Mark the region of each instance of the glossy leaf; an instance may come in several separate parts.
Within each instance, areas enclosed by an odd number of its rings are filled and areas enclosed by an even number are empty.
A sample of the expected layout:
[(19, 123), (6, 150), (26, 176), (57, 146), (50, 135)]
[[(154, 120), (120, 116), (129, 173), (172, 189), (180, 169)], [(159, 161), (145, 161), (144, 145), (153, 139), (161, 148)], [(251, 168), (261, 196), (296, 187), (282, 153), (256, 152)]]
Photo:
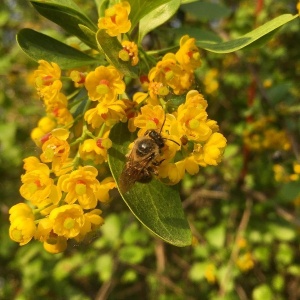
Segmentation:
[[(192, 237), (188, 222), (185, 217), (178, 191), (176, 186), (168, 186), (154, 178), (150, 183), (146, 184), (136, 183), (129, 191), (121, 196), (125, 202), (139, 221), (155, 234), (167, 242), (176, 246), (186, 246), (191, 245)], [(114, 146), (109, 151), (109, 165), (112, 173), (117, 183), (125, 164), (125, 155), (127, 154), (130, 137), (126, 124), (119, 123), (112, 128), (110, 136)]]
[(254, 46), (254, 43), (261, 43), (260, 39), (265, 39), (262, 41), (266, 42), (266, 38), (272, 38), (272, 32), (278, 29), (282, 26), (295, 19), (299, 16), (298, 15), (284, 14), (270, 21), (250, 32), (236, 39), (224, 42), (216, 43), (197, 41), (197, 46), (206, 50), (217, 53), (228, 53), (236, 51), (251, 45)]
[(20, 31), (17, 35), (17, 41), (22, 50), (30, 57), (36, 61), (43, 59), (48, 61), (57, 63), (62, 69), (67, 69), (74, 68), (95, 63), (97, 62), (97, 60), (76, 49), (48, 36), (30, 29), (25, 28)]
[(120, 43), (116, 37), (112, 37), (108, 35), (105, 31), (106, 30), (99, 30), (96, 35), (96, 39), (98, 44), (99, 49), (101, 49), (104, 53), (111, 64), (115, 66), (119, 71), (128, 76), (134, 78), (138, 77), (138, 75), (137, 68), (133, 67), (132, 66), (130, 61), (126, 62), (119, 59), (119, 51), (123, 49), (122, 45)]
[(170, 2), (170, 0), (128, 0), (131, 6), (131, 11), (129, 16), (132, 25), (131, 30), (135, 29), (134, 28), (141, 19), (148, 14), (160, 6), (166, 3)]
[(180, 0), (173, 0), (171, 1), (166, 3), (158, 7), (150, 12), (141, 19), (139, 25), (139, 41), (141, 42), (144, 36), (151, 31), (161, 25), (172, 17), (177, 11), (180, 5)]
[(218, 3), (204, 2), (197, 1), (195, 2), (180, 6), (183, 11), (193, 15), (199, 19), (199, 20), (206, 21), (223, 18), (229, 16), (231, 10), (223, 4), (222, 3)]
[(94, 34), (97, 30), (97, 26), (91, 21), (73, 1), (67, 0), (51, 0), (46, 2), (42, 1), (32, 0), (31, 2), (35, 9), (43, 16), (60, 26), (69, 33), (78, 37), (82, 41), (93, 49), (97, 49), (97, 45), (95, 39), (91, 39), (90, 36), (87, 36), (85, 31), (82, 30), (79, 25), (82, 25), (90, 29)]

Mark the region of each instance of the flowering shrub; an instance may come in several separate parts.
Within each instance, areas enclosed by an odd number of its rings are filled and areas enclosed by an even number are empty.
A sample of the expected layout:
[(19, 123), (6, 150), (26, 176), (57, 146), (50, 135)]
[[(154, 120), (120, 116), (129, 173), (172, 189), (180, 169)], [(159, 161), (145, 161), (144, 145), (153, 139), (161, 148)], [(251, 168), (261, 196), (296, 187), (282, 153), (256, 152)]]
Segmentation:
[[(64, 251), (70, 238), (80, 241), (88, 234), (97, 229), (105, 222), (98, 207), (111, 201), (110, 191), (119, 187), (119, 177), (126, 164), (126, 153), (135, 149), (135, 138), (148, 137), (149, 132), (155, 131), (164, 143), (160, 145), (153, 139), (160, 151), (147, 157), (148, 161), (136, 163), (134, 172), (142, 173), (145, 168), (148, 176), (156, 178), (146, 184), (137, 183), (128, 191), (120, 190), (122, 197), (139, 220), (157, 235), (172, 244), (179, 246), (191, 245), (192, 237), (188, 223), (184, 216), (178, 192), (171, 187), (181, 181), (186, 174), (195, 175), (204, 167), (219, 165), (226, 145), (226, 138), (220, 133), (217, 121), (210, 119), (207, 110), (209, 104), (200, 92), (195, 71), (202, 65), (201, 56), (196, 39), (187, 35), (182, 36), (177, 47), (170, 52), (165, 49), (146, 53), (141, 42), (146, 33), (141, 26), (137, 39), (133, 29), (160, 6), (159, 2), (141, 9), (125, 1), (107, 7), (99, 17), (98, 27), (84, 15), (76, 5), (68, 1), (32, 2), (39, 12), (82, 40), (87, 46), (79, 50), (30, 29), (23, 29), (18, 36), (20, 47), (40, 64), (34, 74), (34, 80), (36, 91), (44, 105), (46, 114), (32, 131), (31, 137), (41, 152), (39, 156), (24, 159), (24, 172), (20, 194), (28, 202), (13, 206), (10, 210), (10, 238), (23, 246), (32, 239), (42, 241), (47, 252), (56, 253)], [(61, 18), (53, 15), (51, 10), (57, 10), (69, 18), (69, 24), (64, 24)], [(281, 25), (268, 26), (269, 33)], [(164, 214), (167, 210), (171, 222), (166, 222)], [(176, 12), (171, 10), (164, 18), (168, 19)], [(256, 39), (261, 37), (263, 33), (258, 33)], [(210, 86), (210, 93), (216, 89)], [(42, 43), (45, 47), (40, 51)]]

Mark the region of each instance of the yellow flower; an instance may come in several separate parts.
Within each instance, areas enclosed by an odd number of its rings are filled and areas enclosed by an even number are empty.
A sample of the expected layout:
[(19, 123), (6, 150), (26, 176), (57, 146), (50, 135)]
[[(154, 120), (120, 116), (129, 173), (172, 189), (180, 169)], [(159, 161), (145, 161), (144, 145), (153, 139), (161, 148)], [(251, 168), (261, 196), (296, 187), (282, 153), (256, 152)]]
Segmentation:
[(216, 92), (219, 87), (219, 84), (216, 78), (218, 74), (218, 70), (214, 68), (212, 69), (210, 69), (206, 74), (204, 79), (205, 91), (208, 94), (212, 94)]
[(162, 164), (159, 168), (159, 176), (163, 178), (164, 178), (168, 177), (170, 181), (169, 184), (176, 184), (184, 177), (186, 170), (189, 174), (193, 175), (197, 174), (199, 172), (199, 168), (198, 164), (194, 160), (193, 156), (190, 156), (174, 163), (162, 163)]
[(99, 100), (100, 101), (104, 99), (113, 100), (117, 94), (122, 94), (125, 90), (125, 84), (121, 77), (123, 77), (119, 71), (115, 67), (111, 66), (106, 67), (104, 66), (100, 66), (95, 69), (95, 71), (90, 72), (87, 76), (85, 82), (85, 86), (88, 92), (89, 98), (93, 101)]
[(53, 222), (53, 232), (59, 236), (62, 236), (66, 238), (74, 238), (79, 234), (82, 227), (84, 223), (84, 216), (83, 211), (80, 205), (74, 204), (70, 204), (68, 205), (64, 205), (53, 209), (49, 216), (49, 220)]
[(183, 104), (178, 107), (178, 115), (177, 119), (181, 129), (183, 135), (187, 136), (188, 139), (194, 141), (202, 142), (207, 140), (210, 136), (212, 134), (212, 130), (208, 123), (206, 110), (202, 108), (198, 106), (199, 107), (189, 107)]
[(44, 136), (56, 127), (57, 124), (56, 123), (54, 119), (47, 116), (45, 116), (39, 120), (37, 127), (32, 130), (31, 134), (31, 138), (39, 148), (42, 144), (41, 138)]
[(113, 99), (111, 101), (107, 100), (108, 101), (101, 101), (96, 107), (91, 109), (86, 112), (84, 117), (88, 124), (89, 124), (94, 128), (98, 128), (102, 125), (104, 124), (109, 127), (111, 127), (115, 124), (120, 121), (125, 121), (126, 119), (126, 115), (125, 110), (126, 106), (124, 102), (125, 101)]
[(41, 161), (46, 163), (51, 162), (52, 162), (52, 167), (54, 170), (57, 166), (61, 167), (61, 165), (67, 161), (70, 151), (70, 146), (68, 142), (66, 141), (69, 135), (69, 132), (64, 129), (60, 128), (58, 129), (52, 130), (51, 134), (49, 135), (47, 140), (43, 142), (42, 149), (42, 153), (40, 156)]
[(50, 63), (44, 60), (39, 60), (39, 67), (34, 73), (35, 82), (38, 93), (41, 98), (51, 99), (52, 98), (58, 95), (62, 87), (62, 83), (60, 80), (61, 75), (61, 71), (58, 65), (54, 62)]
[(79, 87), (83, 85), (85, 81), (87, 73), (81, 72), (76, 70), (72, 70), (74, 71), (71, 71), (70, 76), (71, 79), (74, 83), (75, 87)]
[(67, 239), (63, 237), (57, 237), (55, 241), (56, 242), (49, 243), (45, 241), (43, 244), (45, 250), (50, 253), (53, 254), (55, 254), (63, 252), (67, 247)]
[(296, 174), (300, 174), (300, 163), (296, 162), (294, 162), (293, 167), (293, 169)]
[(180, 48), (175, 55), (177, 60), (183, 68), (189, 72), (192, 72), (201, 65), (200, 55), (198, 47), (195, 44), (195, 39), (191, 38), (187, 35), (186, 35), (181, 38), (180, 43)]
[(12, 240), (19, 243), (20, 245), (21, 246), (26, 244), (32, 239), (34, 235), (36, 230), (36, 226), (33, 217), (27, 217), (19, 216), (17, 217), (12, 220), (9, 230), (9, 235)]
[(74, 238), (78, 241), (82, 241), (88, 233), (89, 233), (97, 229), (102, 225), (104, 224), (104, 219), (99, 215), (103, 212), (102, 211), (98, 209), (94, 209), (94, 210), (84, 214), (84, 223), (82, 227), (81, 226), (81, 231), (79, 235)]
[(58, 185), (62, 191), (66, 192), (65, 202), (71, 204), (78, 200), (80, 206), (84, 209), (90, 209), (95, 208), (98, 202), (99, 198), (98, 192), (100, 188), (100, 183), (96, 178), (98, 174), (97, 169), (91, 166), (87, 166), (81, 167), (74, 171), (69, 174), (61, 175), (58, 181)]
[(119, 53), (119, 58), (124, 61), (128, 61), (131, 60), (131, 65), (133, 66), (137, 65), (138, 61), (139, 61), (138, 54), (138, 49), (137, 45), (133, 42), (127, 41), (123, 41), (122, 44), (123, 48)]
[(116, 184), (114, 179), (112, 178), (114, 177), (107, 177), (102, 181), (100, 182), (100, 186), (98, 191), (97, 193), (97, 197), (102, 203), (106, 203), (110, 201), (109, 191), (112, 189), (116, 188)]
[[(51, 242), (53, 238), (54, 241), (57, 237), (57, 235), (53, 233), (53, 220), (50, 220), (47, 216), (47, 218), (40, 219), (35, 234), (34, 238), (42, 242), (47, 242), (45, 241)], [(51, 211), (49, 213), (55, 208), (57, 207), (53, 207)]]
[(207, 106), (208, 106), (207, 102), (204, 98), (202, 94), (201, 94), (196, 90), (191, 90), (187, 93), (186, 97), (185, 106), (188, 107), (195, 107), (206, 110)]
[(204, 276), (208, 282), (213, 284), (214, 283), (216, 282), (216, 268), (214, 264), (210, 263), (211, 264), (207, 264), (206, 268), (205, 266)]
[(246, 252), (246, 253), (239, 256), (236, 262), (236, 263), (238, 267), (241, 271), (246, 272), (253, 268), (255, 263), (252, 255), (251, 252)]
[(224, 136), (220, 133), (215, 132), (217, 133), (213, 133), (203, 147), (200, 145), (196, 145), (194, 153), (195, 161), (202, 166), (211, 165), (217, 165), (221, 160), (224, 149), (226, 145), (226, 140)]
[(116, 36), (120, 34), (121, 33), (125, 33), (129, 31), (131, 27), (131, 23), (128, 17), (131, 9), (130, 5), (127, 1), (123, 1), (121, 2), (116, 4), (112, 7), (109, 8), (105, 10), (105, 17), (99, 19), (98, 23), (98, 27), (101, 29), (106, 29), (107, 34), (111, 36)]
[(43, 206), (44, 204), (49, 202), (49, 198), (54, 204), (58, 201), (60, 197), (60, 193), (54, 183), (53, 179), (49, 177), (50, 175), (50, 171), (47, 165), (40, 163), (35, 165), (36, 169), (26, 172), (26, 174), (22, 175), (21, 178), (23, 184), (20, 188), (20, 194), (27, 200), (31, 201), (35, 205), (39, 206)]
[(162, 60), (157, 63), (155, 67), (151, 69), (148, 75), (150, 82), (155, 82), (162, 83), (163, 86), (168, 86), (172, 88), (175, 94), (181, 94), (190, 87), (192, 83), (194, 78), (192, 73), (189, 73), (182, 69), (180, 65), (177, 64), (175, 55), (171, 53), (167, 53)]
[(10, 216), (9, 219), (11, 223), (16, 219), (20, 217), (34, 219), (34, 215), (32, 210), (29, 205), (28, 205), (24, 203), (20, 203), (11, 207), (9, 211)]
[[(87, 139), (80, 145), (79, 150), (80, 157), (84, 160), (91, 160), (96, 164), (100, 164), (106, 161), (107, 161), (107, 151), (112, 145), (112, 143), (110, 139), (106, 137), (102, 137), (104, 138), (91, 139)], [(107, 132), (107, 136), (108, 134), (110, 132)]]
[(163, 97), (169, 94), (169, 88), (161, 82), (159, 82), (151, 81), (148, 86), (149, 98), (147, 99), (147, 103), (153, 105), (158, 105), (160, 104), (159, 99), (161, 97)]
[(139, 136), (143, 135), (147, 130), (156, 130), (160, 131), (163, 125), (165, 118), (165, 113), (163, 109), (160, 105), (152, 106), (154, 105), (146, 105), (141, 108), (141, 114), (137, 116), (134, 120), (134, 125), (137, 127), (143, 129), (139, 132)]

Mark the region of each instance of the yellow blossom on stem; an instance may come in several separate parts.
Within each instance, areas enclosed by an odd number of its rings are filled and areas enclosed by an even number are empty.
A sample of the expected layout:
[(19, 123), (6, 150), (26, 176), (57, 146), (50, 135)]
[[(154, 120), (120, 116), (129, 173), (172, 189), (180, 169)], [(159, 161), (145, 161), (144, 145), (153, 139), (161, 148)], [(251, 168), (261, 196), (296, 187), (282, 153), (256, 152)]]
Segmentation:
[(137, 116), (134, 120), (134, 125), (139, 128), (142, 129), (139, 133), (140, 136), (144, 134), (147, 130), (159, 130), (162, 128), (165, 118), (165, 113), (163, 109), (160, 105), (152, 106), (154, 105), (146, 105), (141, 108), (141, 114)]
[(131, 9), (130, 5), (127, 1), (123, 1), (119, 3), (118, 3), (111, 7), (105, 10), (105, 17), (99, 19), (98, 24), (99, 29), (106, 29), (107, 34), (111, 36), (116, 36), (120, 34), (121, 33), (125, 33), (129, 31), (131, 27), (131, 23), (128, 17)]
[(89, 98), (93, 101), (101, 100), (106, 99), (111, 100), (115, 98), (118, 94), (122, 94), (125, 90), (125, 84), (122, 78), (123, 76), (115, 67), (111, 66), (106, 67), (104, 66), (100, 66), (95, 69), (95, 71), (90, 72), (87, 76), (85, 82), (85, 86), (88, 92)]
[(177, 60), (184, 69), (190, 72), (192, 72), (197, 68), (201, 66), (200, 54), (198, 48), (195, 44), (195, 39), (191, 38), (187, 35), (186, 35), (181, 38), (180, 43), (180, 48), (175, 55)]
[(50, 171), (47, 165), (40, 163), (35, 165), (36, 169), (28, 171), (25, 174), (21, 176), (22, 184), (20, 188), (20, 193), (25, 199), (30, 201), (34, 204), (39, 206), (44, 204), (45, 200), (48, 204), (48, 197), (54, 203), (58, 202), (60, 195), (60, 193), (54, 183), (53, 179), (49, 177), (50, 175)]
[(97, 197), (102, 203), (106, 203), (110, 201), (109, 191), (112, 189), (116, 188), (116, 184), (114, 179), (112, 178), (114, 177), (107, 177), (102, 181), (100, 182), (100, 186), (98, 191), (97, 193)]
[(70, 77), (71, 79), (74, 83), (75, 87), (79, 87), (83, 85), (85, 81), (87, 73), (78, 71), (77, 70), (73, 70), (72, 72), (71, 70)]
[(254, 259), (251, 253), (252, 252), (246, 252), (246, 253), (239, 256), (236, 262), (236, 263), (238, 267), (241, 271), (246, 272), (250, 270), (254, 267), (255, 261), (254, 263)]
[(107, 151), (112, 145), (112, 143), (110, 139), (106, 137), (102, 137), (104, 138), (88, 139), (84, 140), (84, 142), (80, 145), (79, 150), (80, 157), (84, 160), (91, 160), (96, 164), (100, 164), (106, 161), (107, 161)]
[(178, 114), (177, 119), (183, 135), (187, 136), (188, 139), (194, 141), (206, 141), (212, 133), (212, 130), (207, 122), (207, 113), (204, 108), (196, 107), (189, 107), (183, 104), (178, 107)]
[(210, 263), (211, 264), (207, 264), (206, 268), (205, 266), (204, 276), (208, 282), (212, 284), (216, 282), (216, 268), (214, 264)]
[(19, 243), (20, 245), (21, 246), (26, 244), (32, 239), (34, 235), (36, 230), (36, 226), (33, 218), (25, 217), (16, 217), (11, 223), (9, 230), (9, 235), (12, 240)]
[(55, 63), (54, 62), (50, 63), (44, 60), (39, 60), (39, 66), (38, 68), (34, 73), (35, 82), (38, 93), (41, 98), (51, 99), (52, 98), (56, 96), (60, 91), (62, 87), (62, 82), (60, 81), (61, 73), (60, 67)]
[(217, 133), (213, 133), (203, 147), (199, 144), (195, 145), (194, 156), (195, 160), (198, 164), (202, 166), (211, 165), (217, 165), (221, 160), (223, 152), (227, 142), (224, 136), (220, 133), (216, 132)]
[(157, 82), (153, 81), (149, 83), (148, 88), (149, 96), (151, 96), (147, 99), (147, 103), (153, 105), (158, 105), (160, 104), (159, 99), (161, 97), (163, 97), (169, 94), (169, 88), (161, 82)]
[(186, 97), (185, 106), (188, 107), (196, 107), (201, 109), (201, 108), (206, 110), (207, 106), (208, 106), (207, 102), (204, 98), (202, 94), (201, 94), (196, 90), (191, 90), (187, 93)]
[(84, 223), (84, 214), (82, 209), (80, 205), (74, 204), (69, 204), (67, 205), (63, 205), (52, 210), (49, 216), (49, 220), (53, 222), (53, 232), (59, 236), (67, 238), (74, 238), (79, 234), (82, 227)]
[(98, 128), (104, 124), (109, 127), (110, 127), (119, 122), (120, 121), (125, 121), (126, 119), (126, 115), (125, 111), (126, 107), (126, 104), (121, 100), (111, 99), (113, 100), (102, 101), (94, 108), (90, 109), (85, 113), (84, 118), (87, 122), (89, 124), (94, 128)]
[(131, 65), (133, 66), (137, 65), (139, 61), (138, 54), (138, 49), (137, 45), (133, 42), (129, 41), (122, 41), (122, 44), (123, 48), (119, 53), (119, 58), (124, 61), (131, 61)]
[(9, 212), (10, 216), (9, 218), (10, 222), (12, 222), (19, 217), (28, 218), (34, 219), (34, 215), (32, 210), (30, 206), (24, 203), (18, 203), (10, 208)]
[(40, 156), (41, 161), (47, 163), (52, 162), (52, 167), (54, 170), (57, 166), (61, 166), (64, 162), (65, 163), (68, 158), (70, 151), (70, 146), (68, 142), (66, 141), (70, 133), (66, 130), (61, 128), (52, 131), (47, 140), (45, 140), (42, 146), (42, 153)]
[(194, 78), (193, 74), (185, 71), (181, 66), (177, 64), (175, 55), (171, 53), (167, 53), (162, 60), (157, 63), (155, 67), (150, 70), (148, 75), (150, 82), (156, 82), (161, 83), (165, 86), (170, 86), (175, 94), (181, 94), (185, 91), (190, 87), (192, 83)]
[(37, 228), (34, 238), (39, 241), (43, 243), (44, 249), (50, 253), (54, 254), (62, 252), (67, 248), (67, 238), (63, 236), (59, 236), (55, 233), (53, 232), (54, 220), (51, 219), (47, 217), (47, 218), (40, 219)]
[(96, 168), (91, 166), (87, 166), (81, 167), (81, 166), (76, 170), (70, 173), (60, 176), (58, 181), (58, 185), (62, 191), (66, 193), (65, 202), (71, 204), (78, 200), (79, 204), (84, 209), (90, 209), (95, 208), (99, 200), (100, 200), (98, 192), (100, 188), (100, 184), (97, 178), (98, 172)]
[(162, 164), (159, 169), (159, 176), (163, 178), (169, 177), (169, 184), (176, 184), (181, 180), (182, 180), (184, 176), (186, 171), (190, 174), (193, 175), (197, 174), (199, 172), (199, 168), (198, 164), (194, 160), (193, 156), (190, 156), (174, 163), (162, 163)]
[(103, 212), (102, 211), (98, 209), (94, 209), (94, 210), (84, 214), (84, 223), (78, 236), (77, 236), (74, 238), (78, 241), (82, 241), (90, 232), (94, 231), (104, 224), (104, 219), (99, 215)]
[(60, 253), (64, 251), (67, 247), (67, 239), (63, 237), (58, 237), (51, 243), (49, 243), (45, 241), (43, 244), (44, 249), (48, 252), (54, 254)]
[(54, 119), (49, 117), (50, 116), (46, 116), (42, 118), (41, 118), (38, 123), (38, 126), (32, 130), (31, 135), (31, 139), (35, 142), (38, 147), (41, 147), (42, 143), (41, 138), (51, 131), (55, 128), (57, 124)]

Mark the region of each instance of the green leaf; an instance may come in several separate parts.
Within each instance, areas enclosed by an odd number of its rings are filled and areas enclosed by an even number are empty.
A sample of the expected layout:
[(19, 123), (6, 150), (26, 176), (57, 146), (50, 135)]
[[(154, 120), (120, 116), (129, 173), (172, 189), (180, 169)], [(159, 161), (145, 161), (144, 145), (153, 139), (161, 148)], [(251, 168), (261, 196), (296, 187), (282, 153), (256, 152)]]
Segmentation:
[(209, 245), (213, 246), (218, 249), (224, 247), (225, 239), (225, 234), (226, 234), (224, 225), (220, 225), (209, 229), (206, 233), (205, 236), (208, 241)]
[[(168, 186), (154, 178), (150, 183), (146, 184), (137, 183), (126, 193), (122, 197), (125, 202), (139, 221), (155, 234), (170, 244), (181, 247), (191, 245), (192, 237), (189, 225), (184, 214), (181, 201), (176, 187), (172, 186)], [(110, 134), (110, 138), (113, 143), (113, 147), (109, 149), (109, 155), (108, 159), (110, 168), (117, 184), (121, 173), (125, 165), (125, 156), (128, 151), (128, 146), (130, 142), (130, 135), (127, 128), (127, 124), (119, 123), (113, 127)]]
[(37, 61), (43, 59), (48, 61), (57, 63), (62, 69), (68, 69), (96, 63), (97, 61), (96, 59), (87, 55), (82, 52), (59, 41), (41, 33), (35, 31), (31, 29), (26, 28), (21, 30), (17, 35), (17, 41), (22, 50), (31, 58)]
[(139, 25), (139, 41), (141, 42), (143, 38), (146, 34), (159, 26), (171, 18), (177, 11), (180, 5), (180, 0), (173, 0), (160, 6), (150, 12), (141, 19)]
[(253, 300), (260, 300), (262, 299), (267, 300), (271, 300), (273, 299), (273, 295), (271, 290), (269, 286), (266, 284), (261, 284), (261, 285), (257, 287), (253, 290), (252, 297)]
[(138, 76), (137, 68), (132, 66), (130, 61), (126, 62), (119, 59), (119, 51), (123, 49), (122, 45), (120, 43), (116, 37), (112, 37), (108, 35), (105, 31), (106, 30), (99, 30), (96, 35), (96, 39), (99, 47), (105, 54), (107, 58), (110, 62), (113, 65), (120, 71), (125, 75), (126, 75), (133, 78), (137, 78)]
[(139, 21), (145, 16), (160, 6), (166, 3), (170, 2), (170, 0), (128, 0), (128, 3), (129, 1), (131, 7), (131, 11), (129, 17), (130, 20), (132, 25), (131, 30), (132, 31)]
[(199, 20), (208, 21), (216, 19), (218, 19), (226, 17), (231, 13), (231, 10), (223, 4), (219, 3), (203, 2), (196, 1), (198, 2), (195, 2), (183, 5), (181, 7), (182, 10), (193, 15), (199, 19)]
[(97, 49), (96, 41), (91, 39), (89, 35), (87, 36), (85, 31), (80, 28), (80, 24), (90, 29), (94, 34), (97, 30), (97, 26), (91, 21), (73, 1), (67, 0), (51, 0), (46, 2), (44, 1), (32, 0), (31, 2), (35, 9), (43, 16), (60, 26), (69, 33), (78, 37), (82, 41), (93, 49)]
[(259, 44), (261, 39), (265, 39), (262, 41), (266, 42), (266, 38), (270, 38), (272, 35), (271, 33), (291, 21), (292, 21), (298, 17), (298, 15), (284, 14), (270, 21), (250, 32), (236, 39), (224, 42), (216, 43), (197, 41), (197, 46), (206, 50), (217, 53), (228, 53), (236, 51), (246, 47), (254, 43), (255, 42)]

